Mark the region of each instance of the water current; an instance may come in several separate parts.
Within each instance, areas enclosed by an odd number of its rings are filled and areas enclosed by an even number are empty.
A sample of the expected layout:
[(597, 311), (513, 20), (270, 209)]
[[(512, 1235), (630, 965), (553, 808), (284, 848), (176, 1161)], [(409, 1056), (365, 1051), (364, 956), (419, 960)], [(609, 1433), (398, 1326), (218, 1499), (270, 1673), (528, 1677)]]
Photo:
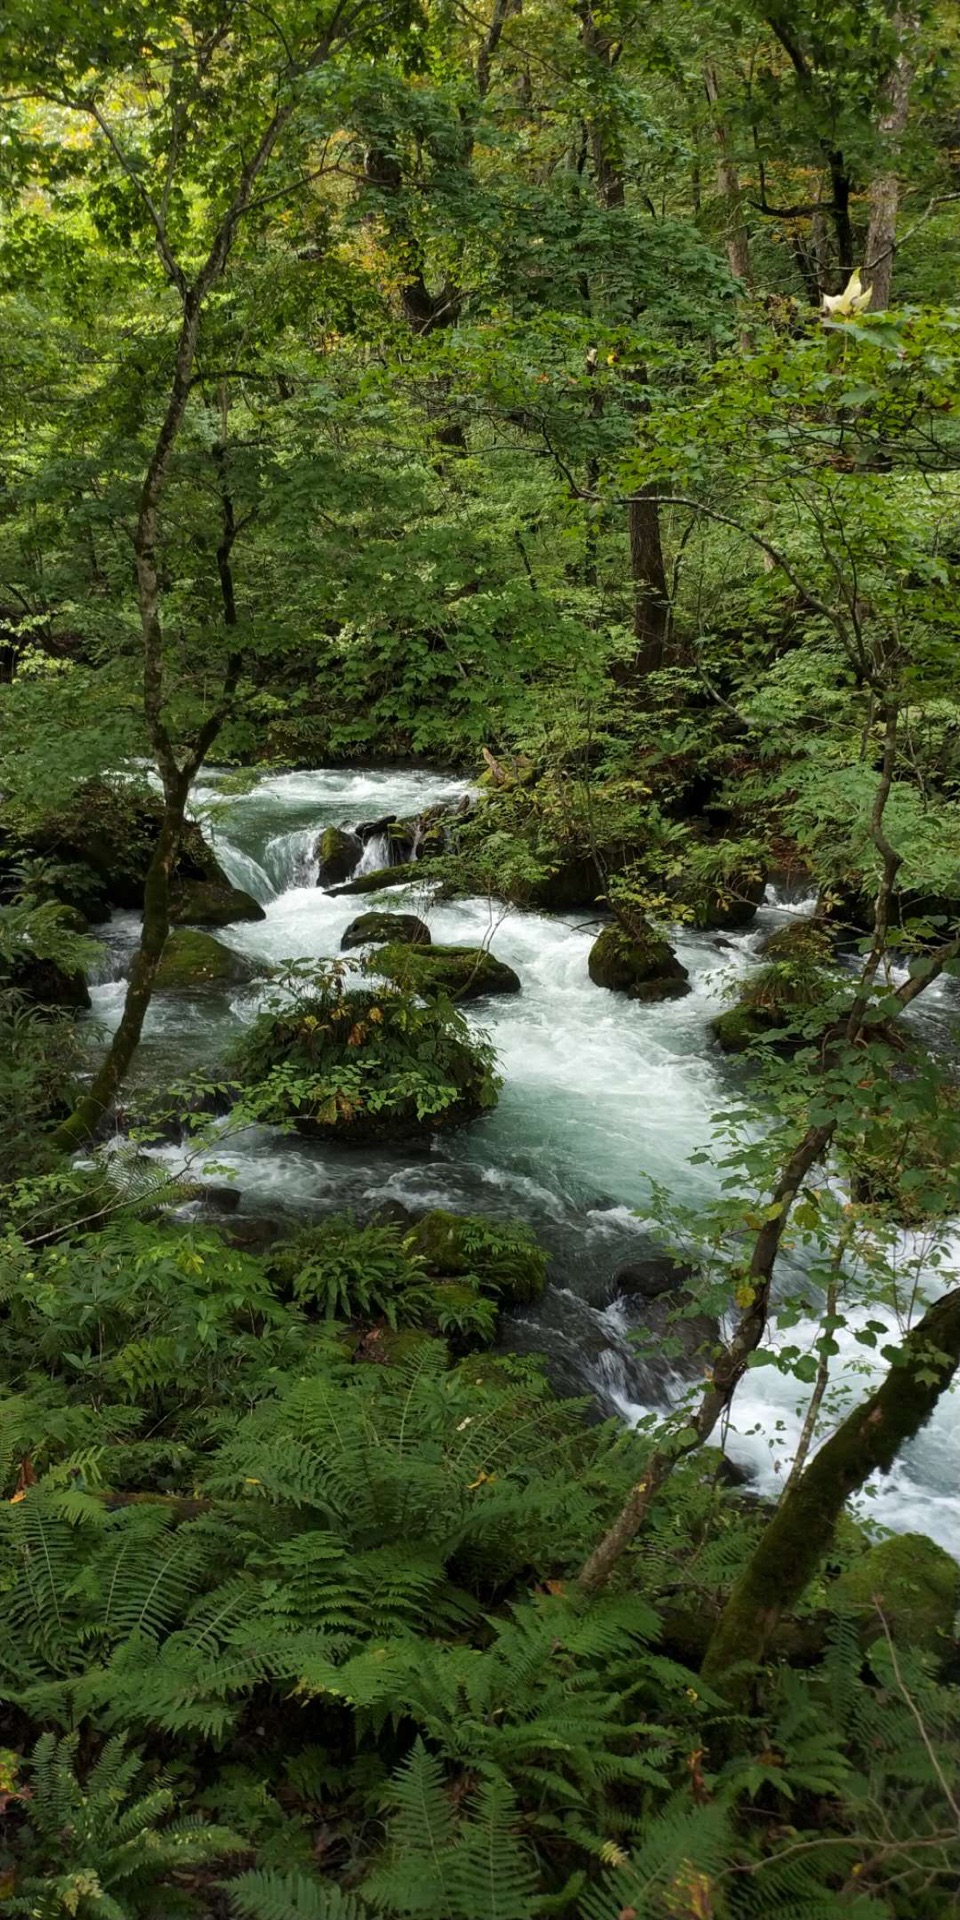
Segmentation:
[[(691, 1205), (715, 1192), (718, 1173), (690, 1157), (711, 1146), (713, 1118), (738, 1098), (743, 1070), (725, 1060), (710, 1037), (709, 1020), (724, 1004), (733, 977), (755, 965), (758, 944), (789, 908), (771, 895), (749, 934), (720, 937), (679, 931), (675, 942), (693, 988), (684, 999), (644, 1007), (595, 987), (587, 975), (587, 955), (598, 925), (583, 914), (543, 915), (476, 898), (435, 904), (412, 866), (409, 886), (379, 896), (333, 897), (316, 886), (315, 844), (322, 827), (409, 814), (463, 792), (463, 782), (422, 771), (336, 770), (267, 776), (245, 795), (222, 795), (215, 773), (194, 796), (200, 817), (231, 880), (263, 903), (265, 920), (229, 926), (217, 937), (263, 969), (285, 960), (333, 956), (350, 919), (373, 904), (419, 911), (438, 941), (489, 945), (521, 975), (522, 993), (470, 1007), (470, 1019), (493, 1037), (505, 1083), (496, 1112), (421, 1152), (334, 1149), (262, 1128), (222, 1141), (215, 1160), (235, 1173), (241, 1212), (297, 1221), (344, 1209), (363, 1216), (389, 1200), (417, 1209), (442, 1206), (528, 1220), (550, 1252), (550, 1281), (544, 1300), (505, 1330), (508, 1346), (543, 1353), (562, 1386), (593, 1395), (604, 1409), (633, 1422), (667, 1402), (680, 1385), (629, 1338), (642, 1319), (643, 1302), (618, 1296), (611, 1279), (618, 1266), (656, 1245), (649, 1181)], [(927, 1532), (960, 1557), (960, 1393), (953, 1392), (892, 1472), (869, 1489), (860, 1506), (888, 1527)], [(259, 1002), (253, 987), (156, 997), (149, 1014), (137, 1071), (154, 1082), (199, 1064), (214, 1070)], [(803, 1419), (805, 1388), (768, 1366), (748, 1373), (739, 1390), (727, 1449), (763, 1492), (773, 1491), (788, 1469)], [(120, 1018), (127, 962), (138, 932), (135, 915), (117, 915), (108, 927), (93, 1013), (104, 1030)], [(831, 1387), (833, 1409), (862, 1394), (882, 1363), (857, 1343), (853, 1324), (839, 1335)], [(941, 984), (924, 1016), (932, 1038), (960, 1013), (952, 983)], [(790, 1329), (792, 1342), (812, 1344), (817, 1322)], [(383, 850), (370, 845), (362, 864), (378, 866)], [(182, 1149), (159, 1149), (173, 1166), (183, 1163)]]

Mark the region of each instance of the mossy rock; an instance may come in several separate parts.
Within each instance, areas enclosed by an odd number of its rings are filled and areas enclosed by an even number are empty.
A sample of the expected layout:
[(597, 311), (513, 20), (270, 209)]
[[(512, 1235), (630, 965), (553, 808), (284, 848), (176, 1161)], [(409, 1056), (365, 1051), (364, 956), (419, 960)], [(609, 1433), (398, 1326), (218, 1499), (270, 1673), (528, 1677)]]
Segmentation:
[(668, 943), (650, 929), (639, 926), (632, 935), (616, 923), (604, 928), (591, 948), (588, 960), (588, 971), (595, 984), (637, 1000), (650, 1001), (681, 997), (690, 991), (688, 974)]
[(395, 944), (431, 946), (430, 930), (424, 921), (415, 915), (386, 911), (370, 911), (355, 918), (346, 929), (339, 944), (344, 952), (365, 944)]
[(960, 1606), (960, 1565), (942, 1548), (923, 1534), (894, 1535), (868, 1548), (855, 1563), (846, 1568), (828, 1590), (835, 1607), (853, 1612), (859, 1618), (865, 1645), (881, 1638), (884, 1629), (874, 1601), (878, 1600), (893, 1637), (904, 1644), (936, 1654), (946, 1654), (954, 1637), (957, 1613)]
[(348, 830), (332, 826), (324, 830), (317, 843), (316, 856), (319, 862), (317, 884), (320, 888), (327, 889), (343, 882), (352, 874), (362, 856), (363, 844), (358, 835)]
[[(69, 808), (34, 825), (23, 838), (33, 852), (54, 856), (59, 862), (75, 863), (95, 879), (99, 901), (132, 910), (143, 905), (145, 879), (164, 813), (160, 797), (130, 781), (101, 779), (85, 783), (76, 789)], [(225, 876), (199, 827), (192, 821), (185, 822), (174, 874), (181, 880), (226, 884)], [(84, 910), (84, 902), (78, 893), (76, 903)]]
[(173, 926), (209, 926), (220, 927), (240, 922), (262, 921), (266, 916), (263, 907), (246, 892), (233, 887), (227, 882), (188, 880), (175, 885), (171, 898), (170, 919)]
[(468, 1124), (496, 1105), (500, 1083), (493, 1070), (493, 1049), (468, 1027), (462, 1015), (449, 1005), (425, 1004), (389, 986), (346, 992), (338, 979), (286, 1010), (263, 1014), (246, 1033), (236, 1053), (236, 1072), (250, 1108), (264, 1124), (292, 1124), (307, 1137), (341, 1141), (346, 1145), (403, 1144)]
[(484, 949), (436, 945), (427, 948), (391, 943), (372, 952), (364, 963), (366, 970), (392, 980), (422, 998), (429, 999), (444, 995), (454, 1001), (464, 1002), (495, 994), (515, 994), (521, 991), (521, 982), (514, 970)]
[(832, 954), (832, 939), (830, 930), (819, 918), (799, 918), (774, 931), (763, 943), (760, 950), (767, 961), (802, 965), (821, 966), (829, 964)]
[(158, 990), (183, 991), (209, 986), (227, 986), (249, 978), (249, 968), (246, 962), (208, 934), (192, 929), (175, 929), (170, 933), (165, 944), (155, 983)]
[(508, 894), (515, 904), (547, 912), (561, 912), (587, 909), (594, 906), (602, 890), (603, 882), (593, 855), (574, 852), (557, 857), (543, 877), (528, 883), (521, 883)]
[(711, 1024), (713, 1033), (725, 1053), (734, 1054), (746, 1052), (774, 1028), (784, 1025), (781, 1016), (772, 1017), (745, 1003), (741, 1002), (716, 1017)]
[(546, 1255), (528, 1229), (519, 1224), (494, 1221), (483, 1216), (459, 1215), (439, 1208), (424, 1215), (405, 1241), (407, 1248), (421, 1258), (430, 1273), (452, 1277), (470, 1274), (475, 1278), (483, 1292), (493, 1295), (502, 1306), (523, 1306), (538, 1300), (543, 1292), (546, 1276)]

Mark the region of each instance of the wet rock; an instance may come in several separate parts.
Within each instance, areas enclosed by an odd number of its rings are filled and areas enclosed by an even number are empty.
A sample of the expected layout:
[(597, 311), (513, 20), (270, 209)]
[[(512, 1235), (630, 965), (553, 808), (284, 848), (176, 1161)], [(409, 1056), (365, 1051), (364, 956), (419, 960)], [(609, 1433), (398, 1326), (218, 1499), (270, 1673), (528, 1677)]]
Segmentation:
[(372, 943), (406, 944), (428, 946), (432, 943), (430, 930), (424, 921), (415, 915), (380, 911), (372, 911), (356, 917), (347, 928), (341, 940), (341, 950), (346, 951), (359, 946)]
[(493, 994), (513, 994), (521, 991), (521, 982), (516, 972), (485, 949), (437, 945), (426, 948), (390, 943), (373, 951), (364, 962), (365, 970), (390, 979), (407, 990), (427, 999), (444, 995), (457, 1002), (467, 1002)]
[(340, 884), (352, 874), (362, 856), (363, 843), (358, 833), (332, 826), (324, 830), (317, 843), (316, 856), (319, 862), (317, 880), (318, 887), (327, 890)]
[(389, 1199), (379, 1203), (370, 1217), (371, 1224), (382, 1226), (396, 1226), (406, 1231), (414, 1226), (418, 1217), (416, 1213), (402, 1202), (396, 1199)]
[(690, 991), (688, 974), (668, 943), (638, 918), (630, 934), (616, 922), (604, 928), (591, 948), (588, 960), (589, 977), (598, 985), (636, 1000), (651, 1001), (680, 997)]
[(227, 1184), (203, 1184), (196, 1195), (201, 1211), (205, 1213), (218, 1214), (235, 1214), (240, 1206), (242, 1196), (239, 1187)]
[(832, 956), (832, 941), (830, 929), (818, 918), (801, 917), (778, 928), (760, 943), (759, 950), (766, 960), (781, 962), (808, 963), (815, 965), (828, 964)]
[(712, 1021), (712, 1030), (723, 1051), (733, 1054), (747, 1051), (758, 1041), (767, 1040), (773, 1049), (786, 1058), (824, 1033), (841, 978), (829, 970), (830, 942), (826, 930), (817, 921), (780, 928), (766, 943), (765, 965), (745, 979), (736, 1003)]
[(666, 1295), (678, 1295), (690, 1282), (694, 1270), (685, 1264), (675, 1261), (668, 1256), (655, 1255), (630, 1261), (617, 1268), (612, 1278), (611, 1287), (613, 1297), (637, 1297), (650, 1301)]
[(263, 907), (246, 892), (233, 887), (227, 882), (188, 880), (176, 883), (172, 893), (170, 917), (172, 926), (225, 926), (234, 923), (260, 921), (266, 917)]
[(603, 888), (603, 882), (593, 856), (588, 854), (573, 853), (558, 860), (550, 872), (539, 880), (515, 890), (513, 895), (518, 905), (526, 905), (540, 910), (560, 912), (587, 909), (594, 905)]
[(696, 912), (696, 924), (706, 929), (724, 932), (741, 931), (751, 925), (763, 900), (766, 884), (765, 876), (745, 874), (732, 875), (723, 889), (712, 889), (699, 903)]
[(178, 928), (171, 931), (165, 944), (155, 983), (159, 991), (187, 991), (208, 986), (225, 986), (247, 980), (250, 974), (249, 963), (208, 934), (196, 930)]

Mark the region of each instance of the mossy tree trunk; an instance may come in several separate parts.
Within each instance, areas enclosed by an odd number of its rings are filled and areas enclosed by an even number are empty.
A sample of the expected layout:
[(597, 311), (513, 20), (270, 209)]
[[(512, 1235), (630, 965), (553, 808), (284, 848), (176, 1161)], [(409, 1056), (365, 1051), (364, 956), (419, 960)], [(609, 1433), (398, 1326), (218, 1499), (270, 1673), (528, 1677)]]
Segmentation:
[(888, 1471), (905, 1444), (926, 1424), (960, 1365), (960, 1289), (955, 1289), (933, 1305), (906, 1338), (882, 1384), (854, 1410), (822, 1448), (794, 1485), (786, 1490), (750, 1562), (733, 1591), (711, 1639), (702, 1666), (703, 1677), (739, 1704), (750, 1698), (753, 1665), (762, 1661), (782, 1615), (799, 1599), (827, 1551), (845, 1503), (873, 1473)]

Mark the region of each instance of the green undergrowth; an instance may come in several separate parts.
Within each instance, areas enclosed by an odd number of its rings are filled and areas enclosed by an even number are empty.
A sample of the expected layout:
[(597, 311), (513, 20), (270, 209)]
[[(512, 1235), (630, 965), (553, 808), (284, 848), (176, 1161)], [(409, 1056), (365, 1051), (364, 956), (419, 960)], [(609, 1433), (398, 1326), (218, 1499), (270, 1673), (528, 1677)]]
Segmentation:
[[(549, 1913), (613, 1920), (627, 1907), (646, 1920), (707, 1913), (747, 1920), (766, 1912), (932, 1916), (948, 1853), (941, 1786), (914, 1715), (949, 1745), (958, 1710), (931, 1647), (930, 1594), (947, 1592), (939, 1562), (924, 1589), (913, 1642), (908, 1584), (896, 1602), (898, 1685), (884, 1641), (862, 1656), (861, 1598), (832, 1606), (834, 1578), (864, 1550), (852, 1526), (766, 1676), (756, 1719), (737, 1719), (697, 1677), (698, 1641), (688, 1622), (715, 1619), (763, 1524), (763, 1510), (724, 1482), (710, 1453), (679, 1468), (647, 1534), (608, 1593), (588, 1604), (576, 1588), (576, 1568), (642, 1472), (649, 1441), (555, 1397), (537, 1363), (463, 1350), (488, 1339), (500, 1305), (533, 1297), (543, 1283), (543, 1254), (519, 1225), (435, 1212), (412, 1226), (331, 1219), (291, 1235), (258, 1259), (230, 1247), (216, 1231), (104, 1207), (77, 1226), (83, 1188), (47, 1194), (47, 1222), (60, 1202), (59, 1231), (34, 1234), (43, 1180), (9, 1208), (0, 1254), (0, 1576), (6, 1630), (0, 1644), (0, 1875), (11, 1913), (113, 1920), (188, 1912), (253, 1920), (420, 1915), (437, 1920), (522, 1920)], [(869, 1886), (878, 1847), (895, 1851), (904, 1895)], [(856, 1907), (839, 1903), (838, 1887), (868, 1877)]]

